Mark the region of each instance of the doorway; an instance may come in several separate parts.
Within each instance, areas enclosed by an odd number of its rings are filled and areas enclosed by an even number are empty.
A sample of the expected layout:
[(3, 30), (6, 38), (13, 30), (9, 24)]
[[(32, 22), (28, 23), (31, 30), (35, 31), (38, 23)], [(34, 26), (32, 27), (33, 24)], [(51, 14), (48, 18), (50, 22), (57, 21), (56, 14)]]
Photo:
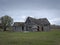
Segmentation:
[(22, 26), (22, 31), (24, 31), (24, 26)]
[(37, 26), (37, 31), (39, 31), (39, 26)]
[(42, 30), (43, 32), (43, 28), (42, 26)]

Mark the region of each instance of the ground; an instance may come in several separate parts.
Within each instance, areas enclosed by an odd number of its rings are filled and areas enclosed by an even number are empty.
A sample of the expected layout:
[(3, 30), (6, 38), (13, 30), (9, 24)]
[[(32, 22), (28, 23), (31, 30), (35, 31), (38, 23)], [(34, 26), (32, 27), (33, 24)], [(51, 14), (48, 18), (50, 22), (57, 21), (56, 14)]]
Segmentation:
[(53, 30), (49, 32), (0, 32), (0, 45), (60, 45), (60, 30)]

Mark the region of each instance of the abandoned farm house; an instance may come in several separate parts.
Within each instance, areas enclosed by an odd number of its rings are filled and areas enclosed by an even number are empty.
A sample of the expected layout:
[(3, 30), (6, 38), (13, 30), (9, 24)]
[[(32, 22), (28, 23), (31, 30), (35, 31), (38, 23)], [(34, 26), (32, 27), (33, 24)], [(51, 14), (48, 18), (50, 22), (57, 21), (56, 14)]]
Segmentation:
[(13, 30), (17, 32), (21, 31), (19, 32), (26, 31), (33, 31), (31, 32), (38, 31), (49, 31), (50, 29), (50, 25), (49, 21), (45, 18), (37, 19), (30, 17), (28, 17), (25, 22), (15, 22), (13, 26)]
[[(25, 31), (32, 31), (30, 32), (39, 31), (49, 31), (50, 29), (50, 25), (49, 21), (45, 18), (36, 19), (31, 17), (28, 17), (25, 22), (14, 22), (13, 26), (12, 27), (12, 31), (20, 32)], [(0, 27), (2, 27), (1, 21), (0, 23)]]

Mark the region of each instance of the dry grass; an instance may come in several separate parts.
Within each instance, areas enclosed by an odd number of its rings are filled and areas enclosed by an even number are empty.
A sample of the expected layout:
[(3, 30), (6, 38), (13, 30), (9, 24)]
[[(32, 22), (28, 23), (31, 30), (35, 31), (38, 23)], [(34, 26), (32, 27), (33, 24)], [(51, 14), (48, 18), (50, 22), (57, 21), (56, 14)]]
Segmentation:
[(20, 32), (0, 32), (0, 45), (60, 45), (60, 30), (53, 30), (49, 32), (26, 32), (28, 33)]

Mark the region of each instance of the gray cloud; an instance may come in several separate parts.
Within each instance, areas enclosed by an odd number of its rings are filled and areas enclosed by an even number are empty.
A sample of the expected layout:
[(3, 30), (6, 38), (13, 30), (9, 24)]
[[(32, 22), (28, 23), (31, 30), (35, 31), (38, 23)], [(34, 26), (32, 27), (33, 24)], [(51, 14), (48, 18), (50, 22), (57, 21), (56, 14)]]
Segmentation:
[[(60, 20), (58, 22), (57, 19), (60, 19), (60, 0), (0, 0), (0, 16), (2, 16), (6, 14), (14, 18), (15, 21), (20, 21), (25, 19), (23, 18), (19, 18), (23, 16), (23, 17), (26, 16), (24, 17), (28, 16), (32, 16), (38, 18), (44, 18), (44, 17), (48, 18), (50, 22), (55, 24), (59, 24)], [(18, 17), (18, 19), (15, 18)], [(20, 19), (22, 20), (19, 20)], [(54, 22), (54, 20), (55, 20), (55, 21)]]
[(48, 9), (60, 9), (60, 5), (58, 4), (60, 4), (60, 0), (0, 0), (0, 4), (1, 8), (5, 9), (3, 8), (7, 9), (6, 8), (11, 10), (12, 9), (35, 9), (33, 8), (38, 9), (45, 9), (43, 8)]

